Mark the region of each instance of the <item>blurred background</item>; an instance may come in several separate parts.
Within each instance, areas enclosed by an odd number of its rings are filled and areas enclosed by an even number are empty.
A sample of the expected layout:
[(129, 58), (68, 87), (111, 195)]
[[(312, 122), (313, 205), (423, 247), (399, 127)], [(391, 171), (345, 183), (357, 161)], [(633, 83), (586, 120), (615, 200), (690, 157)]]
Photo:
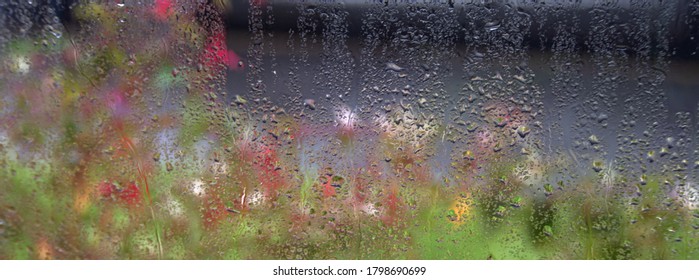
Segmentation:
[(690, 0), (546, 1), (323, 1), (221, 0), (87, 1), (34, 0), (0, 2), (0, 259), (695, 259), (699, 258), (699, 79), (699, 2)]

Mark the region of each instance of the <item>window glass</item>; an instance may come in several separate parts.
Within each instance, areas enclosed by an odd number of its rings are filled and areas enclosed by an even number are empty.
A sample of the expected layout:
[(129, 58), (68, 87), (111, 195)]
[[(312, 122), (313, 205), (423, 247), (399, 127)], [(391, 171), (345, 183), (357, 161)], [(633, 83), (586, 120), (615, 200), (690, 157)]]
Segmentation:
[(211, 0), (10, 0), (0, 4), (0, 259), (698, 259), (699, 249), (699, 1), (565, 1)]

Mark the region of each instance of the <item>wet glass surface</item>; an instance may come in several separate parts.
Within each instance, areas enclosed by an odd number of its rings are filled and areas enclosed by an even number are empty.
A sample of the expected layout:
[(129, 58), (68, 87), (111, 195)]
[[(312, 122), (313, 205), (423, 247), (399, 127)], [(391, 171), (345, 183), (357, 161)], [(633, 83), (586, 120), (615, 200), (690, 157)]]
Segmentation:
[(502, 1), (229, 1), (221, 0), (89, 1), (52, 0), (0, 2), (0, 259), (699, 259), (699, 219), (699, 1)]

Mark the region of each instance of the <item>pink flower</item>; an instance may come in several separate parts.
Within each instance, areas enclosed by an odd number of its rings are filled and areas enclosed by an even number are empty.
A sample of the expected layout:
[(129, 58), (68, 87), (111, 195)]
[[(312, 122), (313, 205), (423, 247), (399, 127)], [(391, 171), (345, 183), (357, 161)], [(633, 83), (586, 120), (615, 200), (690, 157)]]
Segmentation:
[(120, 117), (127, 115), (129, 112), (129, 105), (125, 95), (122, 91), (118, 90), (114, 90), (106, 95), (105, 102), (107, 106), (112, 112), (113, 116)]

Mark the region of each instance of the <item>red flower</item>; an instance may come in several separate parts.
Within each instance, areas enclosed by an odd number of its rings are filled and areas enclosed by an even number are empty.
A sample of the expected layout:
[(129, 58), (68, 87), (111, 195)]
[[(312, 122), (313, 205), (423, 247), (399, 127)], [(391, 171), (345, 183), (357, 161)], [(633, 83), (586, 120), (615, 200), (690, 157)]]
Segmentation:
[(336, 192), (334, 188), (331, 183), (332, 181), (332, 176), (328, 175), (326, 175), (327, 178), (327, 182), (323, 184), (323, 193), (325, 197), (335, 196)]
[(359, 205), (363, 204), (366, 199), (365, 188), (366, 184), (362, 178), (358, 176), (357, 177), (355, 182), (354, 183), (353, 193), (354, 201), (355, 205)]
[(141, 192), (139, 188), (137, 187), (135, 183), (131, 182), (127, 187), (119, 193), (119, 200), (124, 203), (131, 205), (139, 204), (141, 200)]
[(110, 198), (115, 192), (116, 194), (117, 187), (113, 184), (105, 181), (99, 184), (97, 189), (100, 196), (100, 197), (105, 198)]
[(120, 203), (122, 203), (130, 206), (140, 204), (141, 200), (141, 192), (137, 185), (133, 182), (129, 183), (126, 188), (118, 188), (115, 184), (107, 182), (102, 182), (98, 187), (98, 192), (100, 196), (105, 199), (113, 199)]
[(157, 19), (162, 20), (167, 20), (167, 19), (173, 12), (172, 8), (173, 4), (172, 5), (172, 0), (155, 0), (154, 7), (153, 5), (152, 11)]
[(266, 145), (262, 144), (261, 149), (262, 150), (258, 155), (258, 162), (256, 165), (257, 174), (263, 188), (267, 197), (275, 197), (278, 190), (284, 183), (282, 175), (280, 171), (277, 167), (278, 159), (276, 151)]
[(210, 229), (216, 228), (223, 218), (225, 218), (229, 213), (221, 198), (215, 195), (209, 195), (204, 200), (202, 217), (205, 228)]
[(382, 219), (386, 224), (391, 225), (397, 220), (400, 209), (401, 202), (397, 194), (397, 190), (393, 186), (389, 191), (387, 195), (383, 200), (384, 210), (384, 214)]
[(224, 32), (219, 32), (207, 38), (207, 44), (204, 51), (203, 57), (203, 61), (206, 66), (215, 68), (224, 65), (234, 70), (239, 70), (243, 69), (243, 65), (238, 55), (233, 51), (227, 49)]

